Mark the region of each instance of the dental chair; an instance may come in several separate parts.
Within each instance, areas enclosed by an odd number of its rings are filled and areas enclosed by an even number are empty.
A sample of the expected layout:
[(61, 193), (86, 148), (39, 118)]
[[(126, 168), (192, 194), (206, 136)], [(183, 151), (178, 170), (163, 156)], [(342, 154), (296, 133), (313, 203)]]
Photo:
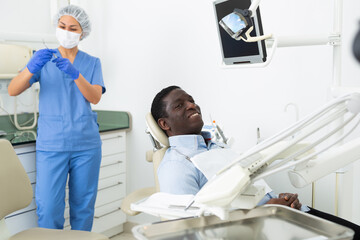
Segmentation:
[(154, 176), (155, 180), (155, 187), (143, 188), (133, 192), (126, 196), (122, 202), (121, 207), (122, 211), (126, 213), (127, 215), (134, 216), (141, 212), (131, 210), (130, 205), (155, 193), (160, 191), (159, 183), (157, 175), (157, 169), (161, 162), (166, 151), (169, 147), (169, 143), (168, 138), (158, 125), (154, 119), (151, 113), (147, 113), (146, 117), (146, 121), (147, 127), (146, 133), (148, 133), (154, 148), (151, 150), (147, 151), (146, 156), (146, 160), (153, 163)]
[(6, 226), (5, 217), (6, 216), (29, 205), (32, 201), (33, 193), (30, 181), (22, 165), (11, 144), (8, 140), (0, 139), (0, 155), (1, 153), (0, 162), (0, 240), (66, 240), (107, 240), (107, 237), (98, 233), (73, 230), (64, 230), (37, 228), (28, 229), (11, 236)]

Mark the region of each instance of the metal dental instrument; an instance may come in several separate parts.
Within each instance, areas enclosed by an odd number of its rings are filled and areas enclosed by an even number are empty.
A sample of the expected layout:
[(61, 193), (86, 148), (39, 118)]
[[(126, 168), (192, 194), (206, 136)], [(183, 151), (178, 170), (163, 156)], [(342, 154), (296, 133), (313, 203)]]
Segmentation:
[[(184, 210), (184, 209), (186, 207), (182, 205), (169, 205), (170, 210), (171, 209), (175, 209)], [(185, 210), (189, 210), (187, 209), (192, 210), (198, 210), (201, 208), (197, 207), (190, 207), (186, 209)]]
[[(43, 38), (42, 41), (44, 45), (47, 49), (49, 49), (44, 40)], [(55, 53), (53, 53), (54, 58), (57, 58), (57, 55), (56, 57)]]
[(192, 205), (193, 205), (195, 201), (193, 199), (190, 203), (190, 204), (187, 205), (184, 210), (186, 211), (186, 210), (190, 209)]

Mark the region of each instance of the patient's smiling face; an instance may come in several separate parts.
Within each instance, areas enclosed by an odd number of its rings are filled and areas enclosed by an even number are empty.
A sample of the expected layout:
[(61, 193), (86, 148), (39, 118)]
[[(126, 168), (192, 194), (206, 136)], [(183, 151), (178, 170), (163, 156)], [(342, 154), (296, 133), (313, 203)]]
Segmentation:
[(200, 134), (204, 123), (202, 119), (200, 107), (196, 104), (193, 98), (182, 89), (178, 88), (171, 91), (163, 100), (165, 104), (166, 117), (158, 119), (158, 123), (162, 129), (166, 131), (169, 137), (177, 135)]

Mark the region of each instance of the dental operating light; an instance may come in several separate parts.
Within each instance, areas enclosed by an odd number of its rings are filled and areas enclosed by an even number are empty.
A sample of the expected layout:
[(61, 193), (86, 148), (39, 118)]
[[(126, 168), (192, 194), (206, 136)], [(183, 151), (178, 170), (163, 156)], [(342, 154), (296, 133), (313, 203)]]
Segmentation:
[(255, 13), (260, 1), (261, 0), (254, 0), (250, 5), (249, 9), (243, 9), (235, 8), (232, 13), (228, 14), (219, 21), (219, 25), (233, 38), (236, 40), (243, 40), (246, 42), (254, 42), (264, 40), (269, 38), (273, 35), (265, 35), (254, 37), (250, 36), (250, 35), (254, 28), (254, 24), (252, 18)]

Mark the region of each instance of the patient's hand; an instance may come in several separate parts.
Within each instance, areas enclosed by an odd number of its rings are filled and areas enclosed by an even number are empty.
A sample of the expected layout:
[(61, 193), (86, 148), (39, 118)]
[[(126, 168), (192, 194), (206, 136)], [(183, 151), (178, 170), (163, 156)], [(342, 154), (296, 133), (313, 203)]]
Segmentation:
[(278, 204), (288, 206), (299, 210), (300, 209), (302, 205), (299, 200), (298, 198), (298, 194), (286, 193), (281, 193), (280, 195), (279, 193), (279, 198), (273, 198), (269, 200), (266, 204)]

